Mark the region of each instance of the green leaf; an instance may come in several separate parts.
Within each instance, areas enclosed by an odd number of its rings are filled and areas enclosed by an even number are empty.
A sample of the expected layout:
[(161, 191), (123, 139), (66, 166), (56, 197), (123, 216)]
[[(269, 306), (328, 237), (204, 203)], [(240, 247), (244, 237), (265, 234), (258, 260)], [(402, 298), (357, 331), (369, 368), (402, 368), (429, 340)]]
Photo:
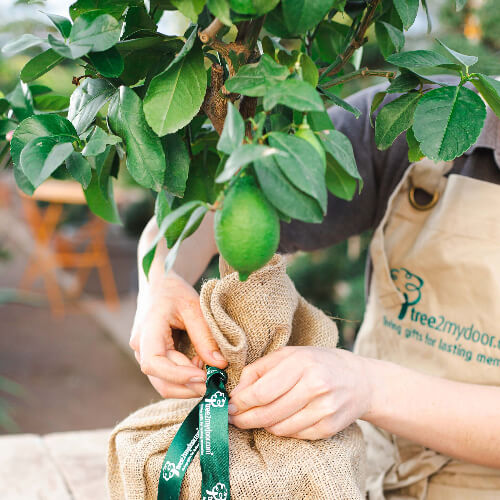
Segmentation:
[(389, 93), (401, 93), (408, 92), (415, 89), (420, 83), (419, 77), (414, 73), (410, 71), (402, 70), (400, 75), (399, 75), (394, 79), (391, 82), (386, 92)]
[(11, 142), (11, 154), (13, 162), (17, 165), (20, 165), (20, 157), (22, 149), (31, 141), (39, 137), (48, 136), (68, 135), (73, 137), (74, 142), (78, 140), (78, 136), (74, 127), (68, 120), (56, 114), (48, 114), (44, 115), (34, 115), (22, 121), (15, 130)]
[(319, 133), (319, 137), (325, 149), (333, 158), (343, 170), (353, 178), (359, 180), (361, 189), (363, 184), (363, 180), (358, 170), (354, 156), (352, 145), (347, 136), (340, 132), (335, 130), (326, 130)]
[(336, 60), (338, 54), (342, 53), (349, 31), (349, 27), (340, 23), (329, 21), (322, 21), (318, 26), (312, 45), (313, 58), (317, 58), (326, 63), (331, 63)]
[(475, 56), (465, 55), (455, 51), (448, 47), (441, 41), (438, 38), (437, 41), (447, 52), (451, 54), (454, 59), (467, 68), (471, 67), (478, 62), (478, 57)]
[(77, 59), (91, 51), (96, 52), (104, 51), (115, 45), (119, 41), (121, 26), (114, 17), (99, 10), (95, 10), (84, 13), (76, 19), (72, 27), (70, 35), (66, 41), (59, 41), (50, 34), (48, 36), (49, 43), (54, 50), (62, 56), (71, 59)]
[(483, 74), (475, 73), (471, 76), (475, 77), (471, 81), (494, 112), (500, 119), (500, 82), (493, 78)]
[(393, 0), (394, 6), (403, 24), (405, 30), (407, 30), (413, 25), (416, 18), (419, 6), (419, 0)]
[(189, 123), (198, 112), (202, 104), (206, 91), (206, 76), (201, 45), (197, 42), (191, 51), (177, 63), (153, 78), (150, 84), (144, 99), (144, 110), (147, 121), (153, 130), (160, 136), (174, 132)]
[(174, 196), (183, 197), (186, 186), (186, 182), (188, 178), (190, 163), (190, 158), (185, 143), (179, 135), (175, 134), (168, 134), (162, 139), (165, 146), (164, 148), (166, 159), (166, 168), (164, 182), (165, 189)]
[(70, 106), (68, 112), (68, 118), (73, 124), (79, 134), (88, 128), (93, 121), (98, 112), (111, 98), (115, 94), (116, 90), (109, 82), (104, 79), (100, 79), (86, 78), (73, 92), (70, 99)]
[(65, 135), (52, 136), (38, 137), (31, 140), (23, 149), (20, 156), (21, 167), (25, 175), (35, 188), (37, 187), (53, 173), (59, 165), (63, 163), (74, 150), (72, 143), (72, 137)]
[(321, 208), (317, 201), (294, 187), (284, 175), (273, 157), (271, 156), (254, 162), (254, 168), (261, 188), (265, 195), (273, 206), (282, 213), (291, 217), (305, 222), (318, 223), (322, 221), (323, 215)]
[(319, 78), (319, 72), (317, 67), (313, 60), (305, 53), (300, 53), (300, 63), (302, 74), (302, 79), (308, 83), (314, 88), (317, 86)]
[(67, 96), (50, 94), (45, 94), (43, 95), (35, 96), (34, 99), (35, 108), (39, 111), (49, 112), (62, 111), (68, 109), (69, 105), (69, 99)]
[(432, 30), (432, 21), (427, 3), (427, 0), (421, 0), (422, 6), (426, 15), (427, 21), (427, 33), (430, 33)]
[(231, 26), (232, 22), (230, 16), (230, 6), (228, 0), (207, 0), (207, 6), (211, 13), (222, 22), (227, 26)]
[(375, 124), (375, 141), (379, 150), (384, 150), (391, 146), (394, 141), (401, 133), (409, 128), (412, 124), (415, 111), (417, 105), (422, 96), (417, 92), (411, 92), (401, 96), (393, 101), (384, 106), (377, 116)]
[(324, 107), (323, 103), (315, 88), (308, 83), (297, 79), (290, 79), (278, 82), (274, 86), (270, 87), (264, 96), (263, 105), (265, 110), (269, 110), (275, 107), (276, 105), (281, 104), (300, 111), (322, 111)]
[(200, 206), (193, 211), (179, 237), (173, 246), (168, 253), (165, 260), (164, 268), (164, 272), (168, 273), (172, 267), (174, 263), (178, 253), (180, 245), (185, 238), (189, 236), (192, 231), (192, 229), (198, 227), (208, 210), (207, 206)]
[(171, 0), (171, 2), (180, 12), (193, 21), (193, 23), (196, 23), (199, 15), (202, 11), (206, 0)]
[(49, 71), (65, 59), (52, 49), (48, 49), (28, 61), (21, 71), (20, 76), (22, 81), (26, 83), (33, 81)]
[(236, 75), (226, 81), (225, 86), (228, 91), (254, 97), (260, 96), (264, 96), (266, 92), (281, 81), (286, 79), (289, 74), (288, 68), (277, 63), (270, 57), (266, 54), (263, 54), (259, 62), (242, 66)]
[(351, 201), (356, 191), (357, 183), (357, 179), (349, 174), (332, 156), (327, 155), (327, 159), (326, 176), (325, 175), (327, 189), (335, 196), (341, 199)]
[(70, 45), (80, 45), (85, 46), (90, 42), (92, 51), (96, 52), (105, 51), (117, 43), (119, 39), (121, 27), (118, 21), (112, 16), (101, 11), (93, 11), (80, 15), (75, 21), (68, 39)]
[(245, 124), (243, 119), (237, 108), (228, 99), (227, 110), (227, 114), (225, 119), (223, 131), (217, 144), (217, 149), (229, 155), (239, 146), (242, 144), (245, 133)]
[(373, 98), (370, 109), (370, 123), (372, 127), (374, 126), (372, 118), (373, 113), (375, 112), (383, 101), (386, 95), (386, 91), (382, 91), (376, 93)]
[(117, 136), (107, 134), (101, 127), (95, 126), (94, 130), (87, 142), (81, 153), (82, 155), (87, 156), (96, 156), (104, 152), (107, 146), (116, 144), (121, 142), (121, 138)]
[(375, 23), (375, 30), (379, 47), (384, 57), (386, 57), (396, 52), (400, 52), (405, 43), (405, 38), (402, 31), (387, 22), (382, 21)]
[(124, 61), (121, 55), (115, 47), (111, 47), (110, 49), (100, 52), (90, 52), (88, 55), (91, 62), (94, 66), (98, 73), (105, 77), (119, 77), (122, 73), (124, 69)]
[(33, 100), (29, 86), (19, 80), (16, 86), (6, 97), (18, 121), (21, 121), (29, 117), (34, 114), (33, 105)]
[(10, 42), (4, 45), (1, 52), (7, 56), (11, 56), (18, 53), (23, 51), (31, 47), (39, 45), (45, 41), (38, 37), (28, 33), (24, 33), (21, 37), (17, 38)]
[(184, 204), (175, 210), (171, 212), (163, 219), (157, 232), (149, 248), (144, 255), (142, 261), (142, 265), (145, 275), (148, 276), (149, 272), (155, 253), (157, 245), (165, 236), (166, 233), (170, 226), (177, 220), (194, 209), (201, 208), (202, 202), (198, 201), (192, 201)]
[(272, 132), (269, 136), (269, 141), (270, 145), (286, 153), (288, 156), (277, 155), (276, 160), (282, 172), (295, 187), (317, 200), (323, 212), (326, 213), (327, 197), (325, 182), (325, 166), (319, 154), (313, 146), (303, 139), (279, 132)]
[(26, 194), (30, 196), (35, 192), (35, 188), (28, 179), (22, 171), (20, 163), (16, 165), (14, 162), (13, 171), (15, 180), (18, 187)]
[(312, 112), (308, 113), (307, 118), (309, 125), (313, 131), (320, 131), (330, 129), (334, 129), (333, 123), (327, 111), (325, 110), (320, 112)]
[(71, 18), (74, 20), (83, 14), (92, 11), (99, 10), (111, 15), (119, 20), (128, 6), (138, 2), (127, 0), (78, 0), (70, 6), (69, 10)]
[(92, 169), (90, 164), (87, 159), (83, 157), (80, 153), (74, 152), (66, 159), (66, 167), (69, 172), (73, 178), (81, 184), (84, 189), (88, 187), (91, 181), (92, 177)]
[(44, 14), (47, 15), (59, 32), (64, 38), (68, 38), (71, 32), (72, 25), (71, 21), (63, 16), (58, 15), (49, 13)]
[(406, 138), (408, 146), (408, 158), (410, 162), (416, 162), (421, 160), (424, 156), (420, 148), (420, 144), (416, 139), (412, 128), (409, 128), (406, 133)]
[(304, 33), (311, 28), (316, 26), (325, 16), (331, 7), (332, 0), (282, 0), (283, 16), (288, 31), (293, 34), (300, 34)]
[(31, 93), (33, 97), (45, 94), (52, 92), (51, 88), (47, 86), (38, 84), (30, 84), (29, 87)]
[(464, 87), (454, 87), (450, 86), (431, 90), (422, 97), (415, 111), (413, 130), (416, 138), (420, 143), (421, 150), (429, 159), (450, 161), (462, 154), (475, 143), (483, 126), (486, 115), (486, 108), (480, 97), (472, 91)]
[(127, 152), (126, 164), (129, 171), (134, 179), (141, 185), (158, 191), (162, 189), (166, 166), (165, 157), (161, 142), (148, 125), (145, 119), (141, 100), (132, 89), (122, 86), (110, 102), (108, 112), (108, 119), (111, 130), (117, 135), (122, 138), (126, 146)]
[(222, 172), (217, 176), (216, 181), (218, 183), (222, 183), (227, 181), (242, 167), (257, 160), (273, 155), (288, 156), (276, 148), (257, 144), (242, 144), (235, 149), (229, 157)]
[(5, 140), (5, 137), (7, 133), (13, 130), (17, 127), (18, 123), (14, 121), (9, 119), (3, 119), (1, 120), (0, 121), (0, 140)]
[(336, 105), (337, 105), (350, 112), (353, 113), (356, 118), (359, 118), (361, 115), (361, 111), (357, 108), (353, 106), (346, 101), (342, 99), (335, 94), (323, 88), (320, 88), (321, 93), (323, 94)]
[(387, 62), (396, 66), (409, 69), (438, 66), (445, 64), (449, 64), (450, 60), (444, 56), (432, 50), (416, 50), (414, 51), (410, 51), (394, 54), (386, 58)]
[[(121, 220), (114, 199), (112, 181), (109, 175), (104, 180), (100, 181), (97, 171), (92, 169), (92, 177), (88, 187), (83, 191), (88, 205), (92, 212), (108, 222), (120, 224)], [(101, 188), (101, 182), (106, 188), (106, 195)]]

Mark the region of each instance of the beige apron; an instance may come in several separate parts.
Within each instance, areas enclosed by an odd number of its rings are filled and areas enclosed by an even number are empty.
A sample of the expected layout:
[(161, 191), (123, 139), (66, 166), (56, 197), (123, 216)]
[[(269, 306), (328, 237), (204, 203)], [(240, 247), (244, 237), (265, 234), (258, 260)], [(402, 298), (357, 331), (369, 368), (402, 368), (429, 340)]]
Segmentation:
[[(373, 270), (365, 318), (355, 345), (355, 352), (361, 355), (390, 361), (424, 373), (458, 381), (477, 384), (500, 385), (500, 309), (497, 304), (500, 293), (500, 223), (498, 216), (500, 205), (500, 186), (455, 174), (446, 176), (453, 164), (449, 162), (436, 163), (425, 159), (410, 167), (390, 198), (386, 214), (374, 234), (370, 249)], [(464, 463), (385, 432), (365, 422), (361, 422), (368, 446), (368, 460), (371, 465), (368, 486), (370, 499), (483, 500), (500, 499), (500, 470)], [(420, 206), (415, 199), (422, 189), (428, 193), (429, 202)]]

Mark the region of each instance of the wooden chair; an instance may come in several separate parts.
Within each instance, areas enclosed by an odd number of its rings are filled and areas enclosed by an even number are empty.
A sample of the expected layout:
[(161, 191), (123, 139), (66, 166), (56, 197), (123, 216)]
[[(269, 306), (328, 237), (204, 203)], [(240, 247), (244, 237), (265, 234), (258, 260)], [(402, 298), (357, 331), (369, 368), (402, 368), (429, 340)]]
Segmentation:
[[(62, 315), (64, 311), (63, 295), (57, 274), (59, 269), (70, 268), (77, 269), (76, 278), (77, 284), (71, 292), (72, 297), (80, 296), (92, 268), (97, 269), (106, 304), (112, 309), (120, 305), (114, 277), (106, 244), (106, 235), (108, 231), (108, 224), (92, 214), (89, 221), (80, 227), (70, 239), (58, 233), (58, 225), (63, 214), (64, 204), (85, 205), (86, 201), (80, 185), (76, 182), (51, 179), (40, 186), (30, 198), (21, 192), (25, 220), (34, 236), (34, 246), (26, 269), (20, 283), (20, 288), (29, 289), (40, 276), (43, 280), (53, 315)], [(46, 208), (40, 207), (39, 201), (47, 202)]]

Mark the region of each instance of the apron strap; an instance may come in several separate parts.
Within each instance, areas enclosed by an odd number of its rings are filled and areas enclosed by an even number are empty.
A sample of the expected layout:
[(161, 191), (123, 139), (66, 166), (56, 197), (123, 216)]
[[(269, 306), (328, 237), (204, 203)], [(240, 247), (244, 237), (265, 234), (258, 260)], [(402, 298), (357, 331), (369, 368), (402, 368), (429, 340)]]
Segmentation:
[[(405, 301), (403, 294), (399, 291), (391, 277), (390, 268), (385, 247), (385, 230), (391, 216), (397, 198), (401, 195), (408, 197), (411, 189), (416, 188), (422, 189), (432, 195), (439, 196), (442, 192), (446, 184), (445, 176), (453, 166), (453, 162), (435, 162), (427, 158), (425, 158), (418, 162), (411, 164), (403, 177), (390, 196), (384, 216), (374, 233), (370, 247), (370, 254), (373, 262), (379, 263), (373, 269), (379, 291), (379, 297), (384, 307), (392, 307), (402, 305)], [(428, 208), (432, 208), (440, 200), (436, 199)]]

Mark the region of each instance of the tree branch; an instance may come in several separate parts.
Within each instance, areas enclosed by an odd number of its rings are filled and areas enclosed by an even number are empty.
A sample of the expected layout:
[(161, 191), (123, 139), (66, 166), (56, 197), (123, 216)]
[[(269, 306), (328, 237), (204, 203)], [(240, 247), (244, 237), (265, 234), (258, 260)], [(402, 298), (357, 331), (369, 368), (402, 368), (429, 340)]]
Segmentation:
[(334, 62), (326, 68), (320, 71), (321, 79), (339, 73), (341, 70), (347, 63), (352, 56), (354, 52), (366, 42), (365, 35), (373, 19), (376, 10), (381, 0), (373, 0), (368, 6), (362, 20), (351, 39), (349, 44), (346, 49), (342, 54), (339, 54)]
[(355, 79), (370, 76), (381, 77), (391, 79), (395, 78), (397, 72), (391, 71), (387, 71), (371, 70), (365, 67), (358, 70), (331, 80), (324, 84), (320, 85), (320, 87), (326, 89), (332, 87), (336, 85), (342, 84)]
[(199, 37), (202, 43), (207, 44), (214, 40), (219, 31), (225, 26), (218, 18), (215, 18), (208, 27), (203, 30), (199, 32)]

